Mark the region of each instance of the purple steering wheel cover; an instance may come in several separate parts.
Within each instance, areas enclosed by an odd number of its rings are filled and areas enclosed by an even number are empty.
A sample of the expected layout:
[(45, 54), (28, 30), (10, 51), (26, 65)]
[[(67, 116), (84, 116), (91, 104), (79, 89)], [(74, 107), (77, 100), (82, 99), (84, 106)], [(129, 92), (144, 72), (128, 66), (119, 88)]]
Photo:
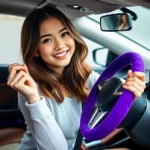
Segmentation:
[(103, 138), (106, 136), (119, 126), (119, 125), (125, 117), (127, 114), (129, 110), (132, 105), (134, 98), (134, 94), (128, 90), (124, 89), (123, 92), (123, 93), (119, 98), (115, 105), (107, 117), (96, 127), (92, 129), (88, 129), (87, 125), (94, 109), (94, 106), (96, 102), (96, 98), (99, 92), (97, 85), (102, 81), (111, 78), (116, 73), (120, 70), (127, 66), (127, 65), (132, 64), (132, 70), (133, 72), (137, 71), (140, 72), (144, 72), (145, 70), (144, 62), (142, 58), (139, 54), (133, 52), (129, 52), (120, 56), (112, 62), (102, 74), (96, 82), (87, 98), (83, 108), (83, 111), (81, 116), (80, 125), (80, 129), (82, 134), (87, 140), (92, 141), (98, 140)]

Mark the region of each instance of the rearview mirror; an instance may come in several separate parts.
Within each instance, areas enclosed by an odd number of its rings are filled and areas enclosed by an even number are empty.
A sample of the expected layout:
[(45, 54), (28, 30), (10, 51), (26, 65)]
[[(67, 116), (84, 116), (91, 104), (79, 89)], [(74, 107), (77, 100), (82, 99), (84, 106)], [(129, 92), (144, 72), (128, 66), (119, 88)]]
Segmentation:
[(100, 26), (102, 31), (110, 31), (108, 32), (115, 31), (128, 31), (132, 29), (132, 23), (131, 16), (125, 13), (120, 13), (118, 14), (112, 14), (104, 16), (103, 15), (100, 19)]

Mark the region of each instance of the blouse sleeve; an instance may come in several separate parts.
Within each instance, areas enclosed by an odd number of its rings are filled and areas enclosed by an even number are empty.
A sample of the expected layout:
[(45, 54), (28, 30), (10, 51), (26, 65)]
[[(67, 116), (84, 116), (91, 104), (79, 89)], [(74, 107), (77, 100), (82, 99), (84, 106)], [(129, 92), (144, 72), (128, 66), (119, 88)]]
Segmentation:
[(45, 97), (42, 97), (42, 100), (38, 102), (31, 104), (28, 103), (27, 99), (23, 95), (19, 93), (18, 96), (18, 98), (19, 106), (22, 112), (28, 127), (32, 134), (34, 143), (38, 150), (50, 150), (50, 149), (54, 150), (58, 150), (62, 149), (64, 150), (68, 150), (67, 142), (63, 134), (63, 133), (56, 122), (48, 106), (47, 106)]
[(92, 88), (97, 80), (100, 76), (100, 74), (96, 73), (98, 72), (93, 71), (92, 72), (88, 78), (87, 81), (87, 85), (89, 89), (93, 89)]

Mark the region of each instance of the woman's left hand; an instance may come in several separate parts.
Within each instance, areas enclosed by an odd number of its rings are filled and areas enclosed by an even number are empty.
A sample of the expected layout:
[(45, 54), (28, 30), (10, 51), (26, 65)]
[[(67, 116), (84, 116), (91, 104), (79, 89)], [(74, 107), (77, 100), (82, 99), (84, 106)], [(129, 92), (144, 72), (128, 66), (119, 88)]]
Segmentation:
[(145, 85), (146, 80), (145, 78), (145, 74), (141, 72), (132, 72), (130, 69), (127, 74), (127, 78), (125, 84), (124, 83), (123, 88), (127, 89), (134, 93), (135, 97), (135, 99), (138, 99), (142, 94), (143, 93), (146, 86)]
[(86, 144), (82, 143), (81, 146), (80, 150), (90, 150), (84, 145)]

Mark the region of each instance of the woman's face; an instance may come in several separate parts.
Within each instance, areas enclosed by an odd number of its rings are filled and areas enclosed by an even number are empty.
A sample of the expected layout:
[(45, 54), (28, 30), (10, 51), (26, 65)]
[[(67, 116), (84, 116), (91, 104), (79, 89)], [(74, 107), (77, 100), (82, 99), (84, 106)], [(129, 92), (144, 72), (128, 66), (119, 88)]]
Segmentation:
[(126, 15), (122, 15), (122, 20), (125, 24), (127, 21), (127, 16)]
[(66, 66), (69, 64), (75, 50), (75, 42), (73, 38), (69, 33), (67, 29), (61, 21), (57, 18), (53, 17), (49, 17), (49, 18), (43, 21), (40, 26), (40, 41), (37, 55), (39, 55), (44, 61), (47, 65), (47, 66), (51, 68), (57, 72), (61, 74), (63, 71), (65, 66)]

